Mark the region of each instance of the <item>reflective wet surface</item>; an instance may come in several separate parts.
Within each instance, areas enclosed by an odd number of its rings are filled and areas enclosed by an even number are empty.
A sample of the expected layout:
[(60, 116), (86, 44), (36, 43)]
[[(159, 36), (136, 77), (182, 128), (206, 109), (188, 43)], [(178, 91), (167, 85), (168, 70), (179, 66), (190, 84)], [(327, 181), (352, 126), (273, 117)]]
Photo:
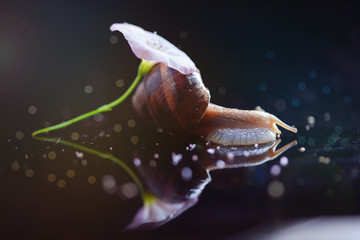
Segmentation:
[[(6, 14), (0, 15), (0, 67), (0, 117), (0, 207), (1, 237), (21, 238), (28, 236), (74, 239), (180, 239), (192, 237), (202, 239), (235, 239), (261, 235), (261, 229), (278, 229), (292, 232), (289, 223), (320, 217), (342, 217), (337, 220), (319, 219), (319, 226), (328, 223), (343, 224), (343, 229), (353, 229), (345, 217), (357, 217), (360, 212), (360, 128), (358, 51), (360, 31), (356, 24), (357, 16), (349, 6), (340, 6), (341, 15), (333, 5), (324, 10), (319, 6), (293, 8), (289, 6), (259, 6), (245, 5), (238, 9), (220, 8), (211, 4), (201, 20), (194, 17), (191, 24), (186, 24), (178, 18), (171, 20), (172, 28), (155, 17), (149, 22), (146, 17), (128, 13), (135, 7), (129, 3), (117, 11), (114, 5), (90, 5), (80, 15), (77, 10), (84, 8), (77, 4), (41, 5), (50, 16), (38, 13), (39, 5), (6, 3), (3, 8)], [(110, 32), (108, 28), (114, 21), (132, 21), (148, 29), (157, 31), (187, 52), (201, 70), (204, 82), (211, 92), (211, 101), (224, 106), (251, 109), (258, 105), (299, 129), (297, 134), (282, 131), (281, 139), (267, 144), (245, 147), (235, 147), (211, 144), (199, 137), (177, 135), (151, 125), (139, 117), (133, 109), (129, 99), (109, 113), (100, 114), (58, 131), (32, 138), (31, 134), (34, 130), (64, 121), (112, 101), (125, 91), (135, 76), (138, 63), (121, 36)], [(183, 7), (179, 6), (173, 16), (179, 16)], [(159, 9), (144, 3), (153, 13)], [(62, 11), (66, 11), (69, 17), (65, 18)]]

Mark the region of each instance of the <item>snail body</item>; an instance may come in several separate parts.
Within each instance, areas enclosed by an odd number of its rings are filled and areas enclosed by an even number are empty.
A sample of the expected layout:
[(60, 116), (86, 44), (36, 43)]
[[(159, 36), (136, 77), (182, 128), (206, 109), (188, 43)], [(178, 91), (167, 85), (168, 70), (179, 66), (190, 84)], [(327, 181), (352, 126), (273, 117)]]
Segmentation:
[(210, 103), (210, 94), (208, 90), (204, 85), (198, 72), (194, 72), (186, 75), (161, 63), (156, 63), (144, 77), (132, 98), (132, 103), (135, 110), (142, 116), (150, 120), (156, 125), (170, 131), (194, 135), (202, 136), (209, 141), (214, 143), (228, 145), (249, 145), (260, 144), (270, 142), (276, 139), (276, 134), (280, 135), (281, 133), (276, 124), (288, 130), (296, 133), (297, 129), (286, 124), (273, 115), (260, 109), (256, 110), (243, 110), (226, 108)]

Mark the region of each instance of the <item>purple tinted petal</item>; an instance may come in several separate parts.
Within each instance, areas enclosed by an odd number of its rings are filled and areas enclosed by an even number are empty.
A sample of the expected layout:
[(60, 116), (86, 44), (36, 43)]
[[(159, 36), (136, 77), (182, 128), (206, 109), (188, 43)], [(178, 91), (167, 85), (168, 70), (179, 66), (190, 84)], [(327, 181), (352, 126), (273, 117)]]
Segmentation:
[(131, 48), (134, 53), (138, 58), (143, 59), (150, 61), (157, 62), (161, 62), (170, 67), (175, 69), (184, 74), (188, 74), (199, 71), (196, 67), (194, 63), (187, 55), (165, 39), (155, 33), (148, 32), (137, 26), (131, 24), (125, 23), (118, 23), (114, 24), (110, 27), (111, 31), (120, 31), (128, 42)]

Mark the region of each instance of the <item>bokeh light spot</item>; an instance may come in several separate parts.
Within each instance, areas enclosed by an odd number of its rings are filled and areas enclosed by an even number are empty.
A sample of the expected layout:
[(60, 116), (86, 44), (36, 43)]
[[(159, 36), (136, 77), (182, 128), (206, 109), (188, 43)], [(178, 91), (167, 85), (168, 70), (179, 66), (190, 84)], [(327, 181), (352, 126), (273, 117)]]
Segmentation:
[(129, 119), (127, 123), (128, 127), (133, 128), (136, 126), (136, 121), (133, 119)]
[(66, 173), (66, 174), (68, 178), (72, 178), (75, 177), (75, 171), (72, 169), (68, 169)]
[(275, 55), (276, 54), (272, 51), (267, 51), (265, 55), (267, 59), (271, 60), (274, 59)]
[(65, 180), (61, 179), (60, 178), (57, 182), (57, 186), (60, 188), (64, 188), (66, 185), (66, 184)]
[(48, 181), (53, 183), (54, 182), (56, 181), (56, 175), (54, 173), (50, 173), (47, 178), (48, 178)]
[(129, 182), (122, 185), (121, 184), (120, 191), (121, 193), (125, 198), (130, 199), (136, 197), (139, 191), (137, 186), (136, 184), (132, 182)]
[(114, 132), (118, 132), (117, 133), (121, 132), (122, 128), (121, 124), (115, 124), (113, 127)]
[(87, 94), (91, 94), (93, 91), (93, 87), (90, 85), (86, 85), (84, 88), (84, 92)]
[(18, 140), (20, 140), (24, 138), (24, 133), (21, 131), (17, 131), (15, 134), (15, 138)]
[(325, 94), (330, 94), (331, 90), (331, 88), (327, 85), (322, 88), (322, 92)]
[(286, 102), (282, 99), (277, 99), (279, 100), (275, 101), (275, 106), (276, 110), (281, 112), (286, 110), (287, 107)]
[(80, 136), (78, 132), (74, 132), (70, 134), (72, 135), (70, 136), (73, 141), (77, 141), (78, 140)]
[(225, 95), (226, 93), (226, 88), (224, 87), (219, 87), (218, 90), (218, 94), (221, 95)]
[(285, 189), (283, 183), (277, 180), (271, 182), (270, 183), (267, 188), (269, 196), (273, 198), (280, 198), (284, 195)]
[(139, 142), (139, 137), (138, 137), (134, 135), (135, 136), (131, 136), (130, 138), (130, 142), (135, 145)]
[(260, 83), (258, 87), (261, 92), (265, 92), (267, 89), (267, 84), (263, 82), (261, 83)]
[(14, 171), (18, 171), (20, 167), (20, 164), (17, 162), (13, 162), (11, 165), (11, 169)]
[(117, 190), (117, 186), (115, 178), (113, 175), (112, 175), (109, 174), (104, 176), (102, 181), (103, 185), (103, 187), (104, 191), (108, 194), (114, 194)]
[(299, 107), (300, 105), (300, 100), (298, 98), (294, 98), (291, 103), (292, 103), (292, 106), (295, 107)]
[(51, 151), (48, 153), (48, 157), (51, 161), (52, 160), (56, 159), (56, 153), (53, 151)]
[(117, 44), (118, 42), (118, 37), (114, 35), (110, 37), (110, 43), (113, 44)]
[(36, 107), (32, 105), (33, 106), (29, 106), (28, 108), (28, 112), (32, 115), (33, 115), (37, 112), (37, 108)]
[(122, 87), (123, 87), (125, 83), (123, 79), (117, 79), (115, 83), (117, 87), (121, 88)]
[(89, 176), (88, 178), (88, 182), (91, 184), (95, 184), (96, 180), (96, 177), (94, 176)]
[(343, 99), (345, 104), (349, 104), (353, 101), (352, 100), (351, 96), (348, 95), (343, 98), (345, 99)]
[(181, 169), (181, 174), (182, 178), (184, 181), (188, 181), (191, 180), (193, 174), (192, 169), (188, 167), (185, 167)]
[(317, 72), (313, 70), (309, 71), (308, 75), (310, 79), (314, 79), (317, 78)]
[(304, 90), (305, 90), (307, 86), (305, 82), (299, 82), (298, 85), (298, 89), (303, 91)]
[(26, 169), (25, 174), (28, 178), (30, 178), (34, 176), (34, 170), (30, 169)]

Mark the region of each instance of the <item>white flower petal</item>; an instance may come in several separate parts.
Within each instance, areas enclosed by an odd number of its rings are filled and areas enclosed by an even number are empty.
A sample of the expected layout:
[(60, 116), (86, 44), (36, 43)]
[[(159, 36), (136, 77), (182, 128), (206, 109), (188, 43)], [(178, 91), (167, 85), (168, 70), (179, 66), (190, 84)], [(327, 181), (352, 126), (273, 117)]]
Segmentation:
[(143, 59), (150, 61), (157, 62), (161, 62), (170, 67), (175, 69), (184, 74), (188, 74), (199, 71), (196, 67), (194, 63), (184, 52), (180, 50), (168, 41), (155, 33), (148, 32), (141, 28), (137, 26), (131, 24), (125, 23), (117, 23), (110, 27), (111, 31), (120, 31), (128, 42), (131, 48), (134, 53), (138, 58)]

